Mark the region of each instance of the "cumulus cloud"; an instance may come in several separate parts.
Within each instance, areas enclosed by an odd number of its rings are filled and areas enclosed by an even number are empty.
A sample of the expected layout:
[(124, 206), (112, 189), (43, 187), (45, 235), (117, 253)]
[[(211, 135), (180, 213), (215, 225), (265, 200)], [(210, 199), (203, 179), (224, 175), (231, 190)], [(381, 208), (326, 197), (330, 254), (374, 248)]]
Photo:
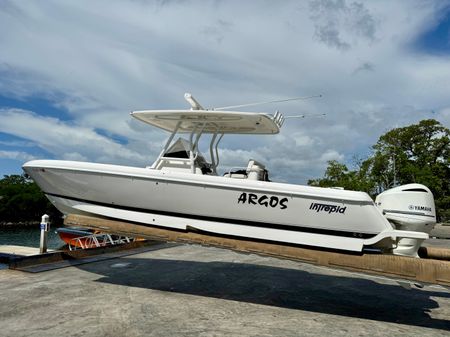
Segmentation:
[(28, 153), (19, 151), (2, 151), (4, 150), (0, 151), (0, 158), (5, 159), (14, 159), (23, 161), (27, 161), (35, 159), (36, 158), (32, 155)]
[[(132, 110), (180, 108), (187, 107), (182, 94), (189, 90), (205, 106), (210, 107), (323, 93), (324, 97), (320, 99), (257, 107), (251, 110), (272, 112), (278, 109), (287, 115), (327, 113), (326, 117), (287, 121), (280, 136), (238, 139), (226, 136), (222, 143), (223, 163), (227, 166), (245, 166), (249, 157), (263, 161), (280, 180), (303, 181), (322, 174), (327, 160), (336, 159), (348, 162), (356, 154), (364, 155), (381, 134), (391, 128), (416, 122), (425, 118), (435, 118), (449, 125), (450, 59), (413, 49), (414, 40), (433, 25), (446, 5), (440, 1), (375, 1), (327, 0), (267, 2), (262, 6), (250, 2), (220, 1), (193, 2), (175, 1), (51, 1), (25, 1), (1, 1), (0, 11), (0, 95), (25, 100), (39, 96), (66, 113), (63, 120), (40, 113), (3, 108), (0, 117), (0, 131), (31, 141), (58, 158), (122, 163), (134, 165), (148, 164), (154, 159), (163, 143), (165, 134), (130, 118), (128, 112)], [(122, 144), (115, 138), (126, 139)]]
[[(55, 118), (40, 116), (30, 111), (15, 109), (0, 109), (0, 117), (2, 121), (0, 125), (0, 132), (8, 133), (15, 136), (31, 140), (38, 146), (58, 158), (73, 160), (86, 160), (88, 159), (99, 162), (113, 162), (125, 164), (130, 163), (145, 163), (145, 157), (133, 151), (128, 148), (94, 132), (92, 129), (74, 124), (63, 122)], [(20, 159), (21, 153), (10, 152), (2, 153), (3, 156), (17, 154), (16, 159)], [(81, 150), (84, 154), (79, 154)]]

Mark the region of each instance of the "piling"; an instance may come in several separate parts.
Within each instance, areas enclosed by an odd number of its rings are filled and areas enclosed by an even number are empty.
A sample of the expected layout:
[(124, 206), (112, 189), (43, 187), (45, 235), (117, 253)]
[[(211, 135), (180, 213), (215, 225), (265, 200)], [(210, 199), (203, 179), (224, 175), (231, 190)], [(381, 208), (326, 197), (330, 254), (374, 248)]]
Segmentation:
[(40, 228), (41, 231), (40, 236), (40, 254), (43, 254), (47, 252), (47, 248), (48, 232), (50, 230), (50, 226), (49, 217), (47, 214), (44, 214), (41, 219)]

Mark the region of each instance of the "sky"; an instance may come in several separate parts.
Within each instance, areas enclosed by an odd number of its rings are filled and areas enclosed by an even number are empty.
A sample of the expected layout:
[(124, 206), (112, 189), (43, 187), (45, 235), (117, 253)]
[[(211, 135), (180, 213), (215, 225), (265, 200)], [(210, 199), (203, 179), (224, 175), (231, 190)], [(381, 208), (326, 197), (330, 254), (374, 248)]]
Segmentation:
[(313, 0), (309, 1), (172, 1), (116, 0), (16, 1), (2, 0), (0, 4), (0, 176), (21, 173), (21, 165), (31, 159), (75, 160), (145, 167), (155, 160), (169, 134), (133, 119), (129, 114), (132, 110), (189, 108), (183, 94), (188, 91), (204, 106), (208, 108), (303, 96), (324, 95), (318, 98), (252, 107), (248, 111), (274, 113), (277, 109), (285, 115), (306, 114), (305, 118), (287, 120), (279, 134), (267, 136), (224, 136), (220, 152), (222, 168), (245, 167), (250, 158), (260, 161), (268, 168), (272, 180), (299, 183), (322, 176), (329, 160), (337, 160), (352, 167), (356, 160), (370, 155), (372, 146), (382, 134), (391, 129), (416, 123), (423, 119), (434, 118), (449, 128), (450, 123), (450, 1), (382, 1)]

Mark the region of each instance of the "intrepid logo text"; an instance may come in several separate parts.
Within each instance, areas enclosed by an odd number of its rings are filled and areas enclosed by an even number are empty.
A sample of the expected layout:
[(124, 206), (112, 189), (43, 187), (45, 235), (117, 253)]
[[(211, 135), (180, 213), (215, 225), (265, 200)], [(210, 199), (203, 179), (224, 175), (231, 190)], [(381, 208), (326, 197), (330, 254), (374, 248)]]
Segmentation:
[(323, 211), (329, 214), (334, 213), (344, 214), (346, 210), (347, 207), (342, 207), (337, 205), (333, 205), (316, 203), (311, 203), (309, 210), (314, 210), (318, 213)]

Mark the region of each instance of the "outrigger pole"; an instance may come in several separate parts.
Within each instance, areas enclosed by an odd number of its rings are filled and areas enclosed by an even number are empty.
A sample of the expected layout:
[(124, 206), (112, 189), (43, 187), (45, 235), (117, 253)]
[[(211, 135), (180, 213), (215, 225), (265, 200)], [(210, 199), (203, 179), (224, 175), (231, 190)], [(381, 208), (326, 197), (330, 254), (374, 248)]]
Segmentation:
[[(266, 101), (250, 103), (230, 106), (220, 107), (208, 109), (204, 109), (202, 105), (189, 93), (185, 93), (184, 97), (191, 106), (191, 110), (211, 110), (216, 111), (232, 109), (244, 107), (254, 106), (274, 103), (278, 103), (299, 100), (305, 100), (315, 98), (320, 98), (324, 96), (322, 94), (307, 96), (284, 99)], [(292, 117), (297, 117), (296, 115)]]
[(285, 102), (299, 100), (305, 100), (314, 98), (318, 98), (322, 97), (322, 94), (318, 94), (320, 95), (315, 95), (302, 97), (298, 97), (285, 99), (266, 101), (258, 102), (245, 104), (230, 106), (215, 108), (211, 109), (214, 110), (224, 110), (237, 108), (253, 106), (268, 104)]

